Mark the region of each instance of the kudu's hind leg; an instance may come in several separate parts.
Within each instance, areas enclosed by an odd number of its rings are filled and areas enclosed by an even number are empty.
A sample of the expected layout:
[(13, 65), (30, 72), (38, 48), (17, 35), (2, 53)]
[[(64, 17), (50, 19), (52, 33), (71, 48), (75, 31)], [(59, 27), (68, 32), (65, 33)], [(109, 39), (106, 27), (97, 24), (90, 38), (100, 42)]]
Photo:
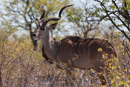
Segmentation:
[(98, 77), (101, 83), (101, 85), (106, 85), (107, 83), (107, 82), (104, 76), (103, 75), (104, 71), (99, 65), (98, 67), (98, 63), (94, 68), (96, 70), (97, 74)]
[(97, 74), (101, 82), (101, 85), (106, 85), (107, 83), (105, 77), (104, 78), (103, 74), (101, 74), (100, 72), (98, 73)]

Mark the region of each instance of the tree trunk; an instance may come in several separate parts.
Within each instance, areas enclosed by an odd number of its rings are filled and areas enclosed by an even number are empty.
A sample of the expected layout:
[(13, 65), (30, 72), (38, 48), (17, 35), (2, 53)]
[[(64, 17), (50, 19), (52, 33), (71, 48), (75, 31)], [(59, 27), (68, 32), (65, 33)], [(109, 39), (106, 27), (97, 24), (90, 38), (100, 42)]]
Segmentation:
[(30, 32), (30, 37), (32, 41), (34, 48), (33, 50), (36, 51), (37, 47), (37, 40), (33, 40), (32, 36), (33, 32), (32, 31), (31, 24), (29, 24)]

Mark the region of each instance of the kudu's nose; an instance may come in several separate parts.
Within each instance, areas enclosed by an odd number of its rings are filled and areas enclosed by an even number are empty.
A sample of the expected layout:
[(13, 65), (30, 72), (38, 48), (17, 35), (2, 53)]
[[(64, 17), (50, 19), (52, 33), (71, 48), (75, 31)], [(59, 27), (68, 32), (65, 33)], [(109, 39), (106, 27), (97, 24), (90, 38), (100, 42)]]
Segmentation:
[(31, 37), (33, 40), (37, 40), (37, 35), (34, 33), (32, 33)]

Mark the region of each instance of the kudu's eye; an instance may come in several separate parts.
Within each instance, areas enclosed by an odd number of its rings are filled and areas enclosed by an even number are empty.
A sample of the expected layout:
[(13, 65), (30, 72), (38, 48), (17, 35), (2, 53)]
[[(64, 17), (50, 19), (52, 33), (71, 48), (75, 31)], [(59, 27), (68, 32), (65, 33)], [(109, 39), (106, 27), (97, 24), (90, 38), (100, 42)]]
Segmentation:
[(43, 31), (46, 29), (39, 29)]
[(36, 34), (32, 34), (32, 36), (36, 36)]

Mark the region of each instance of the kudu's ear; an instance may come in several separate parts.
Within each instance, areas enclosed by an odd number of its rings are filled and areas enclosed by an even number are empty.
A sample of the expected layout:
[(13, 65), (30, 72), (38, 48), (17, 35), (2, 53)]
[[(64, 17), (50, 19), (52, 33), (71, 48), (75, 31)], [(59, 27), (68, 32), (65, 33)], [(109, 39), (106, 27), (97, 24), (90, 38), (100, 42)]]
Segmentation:
[(58, 23), (53, 23), (55, 24), (51, 24), (49, 27), (48, 25), (48, 29), (55, 29)]

